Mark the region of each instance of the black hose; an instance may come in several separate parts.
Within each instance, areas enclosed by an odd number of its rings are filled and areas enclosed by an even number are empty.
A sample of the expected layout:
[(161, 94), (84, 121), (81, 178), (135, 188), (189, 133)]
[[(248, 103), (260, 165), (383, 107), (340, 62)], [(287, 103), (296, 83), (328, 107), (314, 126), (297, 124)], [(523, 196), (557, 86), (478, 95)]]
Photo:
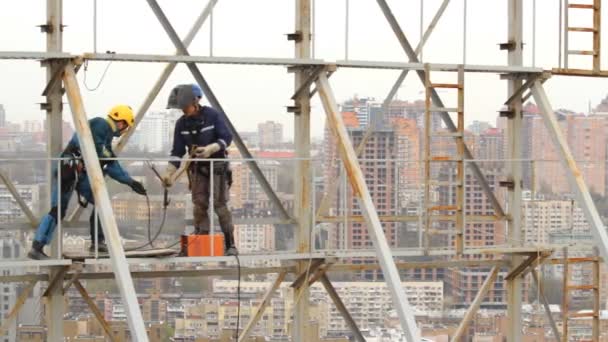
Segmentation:
[(235, 341), (237, 341), (238, 342), (239, 334), (240, 319), (241, 299), (241, 266), (239, 257), (235, 253), (234, 257), (236, 258), (237, 264), (237, 274), (238, 278), (237, 283), (237, 313), (236, 332)]

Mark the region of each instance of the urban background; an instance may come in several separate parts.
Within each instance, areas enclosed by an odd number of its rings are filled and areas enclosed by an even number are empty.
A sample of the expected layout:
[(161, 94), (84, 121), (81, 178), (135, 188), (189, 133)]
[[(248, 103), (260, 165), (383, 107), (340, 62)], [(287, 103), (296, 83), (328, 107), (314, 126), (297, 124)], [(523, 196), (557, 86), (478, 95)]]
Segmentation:
[[(342, 102), (340, 110), (355, 147), (371, 132), (360, 156), (360, 162), (379, 215), (423, 215), (424, 101), (393, 100), (386, 108), (378, 99), (355, 96)], [(241, 306), (241, 325), (246, 324), (276, 275), (255, 275), (242, 279), (240, 303), (236, 298), (236, 280), (230, 278), (134, 279), (139, 301), (152, 341), (205, 341), (223, 336), (236, 326), (237, 304)], [(591, 241), (589, 227), (580, 209), (575, 203), (536, 105), (528, 102), (523, 111), (524, 223), (526, 245), (583, 244)], [(489, 273), (489, 267), (402, 270), (403, 283), (425, 337), (443, 340), (455, 328)], [(364, 249), (373, 247), (364, 223), (346, 219), (345, 215), (362, 215), (345, 181), (336, 145), (327, 130), (324, 136), (313, 140), (314, 206), (319, 206), (329, 189), (324, 216), (336, 218), (335, 222), (315, 224), (314, 245), (316, 249)], [(234, 214), (237, 247), (243, 254), (260, 254), (294, 249), (292, 225), (265, 223), (263, 219), (276, 216), (268, 199), (235, 148), (229, 150), (234, 180), (230, 193), (230, 206)], [(560, 124), (603, 218), (608, 217), (608, 96), (583, 114), (563, 108), (556, 111)], [(45, 123), (41, 121), (8, 122), (6, 109), (0, 104), (0, 153), (3, 158), (42, 158), (38, 161), (25, 160), (1, 163), (21, 195), (35, 212), (43, 212), (45, 205)], [(334, 285), (359, 326), (372, 341), (398, 340), (401, 336), (397, 315), (392, 311), (390, 295), (379, 270), (331, 275)], [(259, 122), (257, 131), (239, 132), (288, 211), (293, 209), (294, 144), (283, 136), (284, 127), (276, 121)], [(465, 140), (498, 198), (504, 200), (506, 193), (500, 182), (504, 179), (507, 147), (505, 143), (506, 121), (490, 112), (491, 121), (473, 121), (468, 124)], [(182, 113), (166, 110), (147, 113), (122, 157), (166, 158), (171, 147), (174, 123)], [(502, 341), (506, 333), (506, 273), (500, 273), (469, 330), (468, 337), (475, 341)], [(144, 240), (148, 228), (149, 210), (145, 198), (133, 194), (120, 184), (108, 182), (114, 210), (124, 240)], [(23, 259), (32, 237), (31, 233), (17, 227), (24, 217), (17, 204), (5, 187), (0, 186), (0, 244), (3, 259)], [(293, 297), (289, 283), (283, 283), (253, 334), (258, 341), (286, 338), (289, 334)], [(315, 284), (311, 291), (311, 319), (323, 341), (346, 341), (351, 332), (321, 287)], [(192, 208), (186, 181), (171, 190), (166, 223), (158, 241), (169, 245), (190, 228)], [(128, 339), (125, 311), (113, 281), (88, 281), (87, 288), (117, 336)], [(66, 335), (72, 341), (103, 341), (103, 333), (77, 292), (65, 295), (70, 314), (65, 317)], [(38, 298), (43, 290), (39, 284), (7, 336), (0, 337), (0, 341), (44, 341), (44, 329), (41, 325), (44, 307)], [(529, 341), (545, 341), (549, 330), (535, 285), (526, 283), (524, 312), (524, 336)], [(501, 221), (466, 223), (465, 246), (500, 246), (508, 243), (507, 228)], [(143, 161), (130, 160), (123, 163), (134, 176), (144, 181), (150, 193), (152, 229), (157, 229), (163, 201), (161, 185)], [(397, 248), (417, 247), (422, 243), (420, 222), (385, 222), (383, 226), (390, 246)], [(449, 181), (455, 177), (455, 164), (444, 163), (431, 168), (432, 178), (438, 181), (431, 189), (431, 201), (438, 203), (455, 202), (455, 191)], [(465, 212), (471, 215), (494, 215), (493, 208), (475, 178), (468, 173), (465, 178)], [(556, 319), (560, 325), (561, 267), (544, 268), (546, 294)], [(88, 238), (88, 224), (64, 230), (64, 251), (85, 251)], [(437, 223), (431, 243), (434, 248), (451, 248), (454, 243), (454, 227), (449, 223)], [(0, 316), (7, 315), (21, 289), (17, 284), (0, 284)], [(451, 138), (437, 138), (430, 141), (433, 154), (455, 155), (456, 146)], [(574, 319), (570, 321), (571, 336), (582, 338), (591, 334), (591, 319)], [(608, 277), (602, 272), (602, 326), (608, 328)], [(592, 305), (583, 291), (574, 295), (570, 309), (590, 310)], [(574, 271), (575, 281), (587, 282), (592, 272), (582, 267)], [(65, 143), (73, 133), (71, 125), (65, 121), (63, 129)], [(433, 131), (444, 130), (439, 117), (432, 116)], [(274, 261), (265, 261), (258, 264), (279, 265)], [(169, 266), (160, 264), (153, 267), (159, 270)], [(164, 162), (155, 162), (158, 168), (164, 167)]]

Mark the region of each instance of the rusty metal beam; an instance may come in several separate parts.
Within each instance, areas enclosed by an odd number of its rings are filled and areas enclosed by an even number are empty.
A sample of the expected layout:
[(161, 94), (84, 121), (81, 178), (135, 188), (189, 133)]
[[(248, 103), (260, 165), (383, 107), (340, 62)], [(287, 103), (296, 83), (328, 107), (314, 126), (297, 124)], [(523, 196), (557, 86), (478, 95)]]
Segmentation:
[(534, 97), (543, 117), (548, 132), (552, 140), (561, 162), (566, 172), (566, 175), (570, 188), (575, 195), (578, 203), (591, 227), (591, 231), (594, 237), (600, 253), (604, 260), (608, 260), (608, 235), (605, 227), (591, 196), (580, 169), (579, 169), (555, 114), (551, 106), (547, 96), (540, 82), (537, 80), (531, 89)]
[(556, 340), (561, 342), (561, 334), (553, 317), (550, 309), (550, 305), (545, 295), (544, 286), (540, 280), (539, 281), (538, 272), (534, 269), (531, 273), (535, 283), (539, 291), (540, 298), (539, 298), (542, 303), (553, 333)]
[[(379, 218), (381, 222), (418, 222), (420, 218), (418, 215), (380, 215)], [(494, 222), (504, 220), (504, 217), (500, 219), (492, 215), (467, 215), (465, 218), (467, 223), (474, 222)], [(317, 222), (338, 223), (343, 222), (345, 218), (344, 216), (317, 216)], [(435, 221), (451, 221), (455, 220), (455, 215), (433, 215), (432, 218)], [(350, 215), (345, 217), (351, 222), (364, 222), (365, 220), (364, 216), (356, 216)]]
[(62, 286), (64, 278), (69, 269), (69, 266), (63, 266), (55, 273), (53, 277), (49, 283), (47, 288), (45, 292), (43, 293), (42, 297), (46, 297), (50, 296), (60, 285), (63, 288)]
[(366, 219), (367, 227), (388, 286), (406, 338), (410, 342), (419, 341), (420, 333), (415, 321), (413, 313), (406, 296), (394, 261), (380, 221), (355, 153), (350, 141), (347, 131), (340, 113), (332, 90), (325, 74), (321, 73), (316, 82), (319, 95), (328, 119), (328, 124), (336, 140), (353, 192), (354, 197), (357, 198)]
[(505, 280), (511, 280), (523, 274), (525, 270), (529, 267), (539, 258), (539, 254), (535, 253), (530, 253), (527, 259), (526, 259), (522, 262), (505, 277)]
[(2, 325), (0, 325), (0, 336), (4, 334), (8, 330), (9, 326), (13, 320), (15, 320), (21, 308), (24, 304), (29, 296), (29, 295), (36, 285), (38, 280), (33, 280), (28, 283), (27, 287), (23, 290), (17, 299), (14, 306), (8, 314), (4, 318), (3, 316)]
[(138, 341), (148, 341), (147, 335), (142, 315), (140, 310), (125, 254), (114, 215), (111, 202), (95, 148), (91, 131), (83, 104), (78, 82), (75, 75), (72, 63), (65, 67), (64, 79), (63, 79), (73, 118), (75, 128), (77, 132), (84, 161), (87, 168), (87, 173), (103, 229), (108, 247), (113, 269), (127, 315), (127, 321), (133, 338)]
[(0, 170), (0, 178), (5, 185), (7, 189), (11, 194), (16, 201), (20, 208), (28, 219), (32, 228), (36, 228), (38, 225), (38, 219), (33, 213), (19, 193), (17, 189), (5, 173)]
[(338, 293), (331, 282), (325, 274), (320, 277), (320, 280), (328, 294), (345, 320), (347, 324), (355, 336), (355, 339), (360, 342), (364, 342), (366, 341), (357, 325), (355, 321), (350, 314), (348, 310), (342, 301)]
[(473, 319), (483, 300), (494, 283), (495, 282), (499, 272), (499, 266), (494, 266), (490, 272), (489, 276), (485, 280), (475, 298), (469, 307), (463, 319), (457, 328), (453, 336), (452, 337), (451, 341), (458, 342), (465, 334), (467, 328), (470, 323)]
[(107, 338), (111, 341), (115, 341), (113, 336), (112, 331), (108, 323), (99, 309), (88, 294), (86, 290), (77, 278), (73, 283), (83, 299), (87, 304), (101, 326), (105, 333)]
[(266, 309), (271, 302), (274, 292), (279, 288), (281, 284), (284, 280), (288, 272), (281, 272), (267, 291), (262, 301), (258, 306), (256, 311), (252, 318), (249, 321), (238, 338), (238, 342), (244, 342), (248, 337), (253, 330), (256, 325), (263, 316)]

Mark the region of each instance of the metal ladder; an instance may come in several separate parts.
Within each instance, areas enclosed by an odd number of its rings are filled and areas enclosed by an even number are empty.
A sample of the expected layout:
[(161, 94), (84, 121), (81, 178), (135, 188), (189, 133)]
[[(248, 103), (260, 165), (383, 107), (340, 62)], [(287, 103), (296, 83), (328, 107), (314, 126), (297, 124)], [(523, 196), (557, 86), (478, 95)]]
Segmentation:
[[(569, 67), (569, 56), (574, 55), (578, 55), (593, 56), (593, 71), (600, 73), (600, 57), (601, 13), (601, 0), (593, 0), (593, 4), (569, 3), (569, 0), (565, 0), (565, 13), (564, 38), (564, 65), (567, 70)], [(569, 32), (589, 33), (593, 33), (593, 50), (569, 50)], [(578, 10), (593, 10), (593, 23), (592, 27), (573, 27), (569, 26), (569, 17), (571, 9)]]
[[(455, 245), (457, 254), (462, 254), (464, 247), (464, 190), (465, 176), (464, 153), (465, 149), (464, 134), (464, 66), (460, 65), (457, 72), (457, 84), (435, 83), (431, 81), (430, 65), (426, 63), (425, 68), (425, 106), (424, 129), (425, 137), (424, 141), (425, 183), (424, 193), (425, 231), (425, 251), (430, 248), (430, 237), (433, 232), (431, 228), (434, 221), (455, 221), (456, 233)], [(456, 186), (456, 199), (455, 204), (441, 205), (431, 205), (431, 169), (432, 163), (443, 162), (456, 163), (456, 182), (435, 182), (435, 184), (451, 186)], [(457, 132), (433, 132), (431, 117), (438, 112), (457, 113)], [(457, 108), (440, 108), (432, 106), (431, 94), (434, 89), (449, 89), (456, 90), (458, 95)], [(456, 156), (440, 156), (431, 154), (432, 137), (454, 137), (456, 142)], [(435, 215), (433, 213), (451, 211), (456, 213), (450, 217)]]
[[(600, 258), (596, 249), (594, 249), (594, 256), (590, 257), (577, 257), (569, 258), (567, 248), (564, 247), (563, 254), (563, 280), (562, 319), (563, 325), (562, 342), (569, 342), (568, 322), (569, 318), (576, 318), (591, 317), (593, 321), (592, 324), (592, 337), (591, 341), (595, 342), (599, 342), (600, 334)], [(574, 313), (569, 311), (570, 291), (593, 291), (593, 308), (592, 312)], [(592, 269), (593, 284), (582, 284), (570, 285), (571, 271), (570, 264), (582, 264), (584, 263), (591, 263)]]

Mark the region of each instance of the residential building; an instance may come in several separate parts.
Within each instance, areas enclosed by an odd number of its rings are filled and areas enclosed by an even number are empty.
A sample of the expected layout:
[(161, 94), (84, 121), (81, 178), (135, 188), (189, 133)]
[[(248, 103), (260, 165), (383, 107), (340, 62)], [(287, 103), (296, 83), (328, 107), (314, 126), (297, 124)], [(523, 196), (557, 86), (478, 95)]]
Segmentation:
[[(5, 317), (10, 313), (16, 302), (17, 295), (22, 291), (23, 285), (18, 283), (0, 283), (0, 317)], [(23, 249), (20, 242), (11, 234), (4, 233), (0, 233), (0, 247), (2, 260), (18, 259), (23, 257)], [(16, 331), (18, 320), (13, 320), (7, 328), (6, 333), (0, 336), (0, 342), (13, 342), (18, 341)], [(17, 275), (20, 270), (12, 269), (2, 269), (2, 275)]]
[(240, 252), (245, 253), (257, 253), (265, 251), (275, 251), (275, 229), (274, 225), (268, 224), (243, 224), (241, 225), (235, 225), (235, 238), (237, 246)]
[(525, 219), (524, 224), (525, 244), (536, 245), (550, 244), (551, 240), (556, 243), (559, 239), (559, 236), (563, 235), (572, 236), (576, 234), (590, 235), (590, 227), (585, 218), (582, 209), (578, 206), (574, 200), (555, 200), (545, 199), (541, 196), (537, 196), (534, 200), (530, 198), (529, 193), (526, 191), (523, 203), (523, 211)]
[[(384, 322), (387, 312), (393, 310), (392, 298), (386, 282), (332, 282), (336, 290), (360, 329), (368, 329), (379, 326), (384, 326)], [(261, 335), (277, 337), (287, 335), (291, 312), (293, 307), (293, 290), (290, 286), (291, 283), (286, 282), (281, 284), (280, 288), (273, 297), (271, 304), (256, 327), (256, 332)], [(349, 334), (349, 328), (337, 309), (331, 304), (331, 300), (321, 284), (316, 283), (311, 286), (311, 318), (318, 326), (321, 337)], [(440, 313), (443, 309), (443, 282), (404, 282), (403, 285), (410, 304), (415, 311), (415, 315), (427, 315), (431, 313)], [(220, 326), (229, 327), (235, 327), (234, 323), (220, 323), (232, 317), (233, 308), (231, 299), (236, 296), (237, 282), (233, 280), (222, 280), (216, 279), (213, 284), (213, 292), (216, 297), (226, 298), (225, 303), (217, 303), (215, 307), (211, 307), (204, 302), (202, 307), (213, 312), (200, 312), (195, 316), (201, 318), (200, 324), (203, 330), (205, 322), (204, 315), (210, 315), (213, 319), (217, 315)], [(245, 316), (252, 313), (269, 286), (268, 282), (241, 282), (241, 314)]]
[(280, 123), (272, 121), (266, 121), (258, 124), (259, 145), (261, 149), (266, 149), (275, 147), (279, 147), (283, 142), (283, 125)]
[[(160, 219), (163, 211), (164, 203), (164, 197), (161, 195), (149, 195), (146, 197), (130, 192), (122, 192), (112, 196), (112, 205), (115, 217), (119, 221), (123, 223), (133, 223), (147, 221), (151, 212), (153, 220)], [(183, 213), (191, 203), (186, 196), (171, 196), (171, 200), (167, 209), (169, 213), (173, 213), (182, 215)]]
[[(14, 222), (20, 218), (26, 217), (17, 202), (3, 183), (0, 187), (0, 223), (5, 223)], [(38, 185), (15, 184), (15, 187), (27, 206), (34, 212), (36, 212), (40, 203), (40, 186)]]
[[(397, 117), (390, 119), (390, 124), (376, 125), (360, 154), (360, 163), (371, 195), (379, 215), (395, 215), (410, 202), (418, 200), (420, 193), (419, 181), (421, 176), (420, 171), (420, 142), (415, 120)], [(364, 223), (351, 221), (346, 225), (338, 223), (328, 237), (328, 245), (334, 248), (369, 248), (372, 244)], [(324, 158), (324, 167), (325, 189), (330, 189), (330, 184), (339, 180), (344, 171), (341, 165), (339, 153), (335, 139), (326, 127)], [(344, 183), (338, 186), (330, 204), (330, 215), (362, 215), (361, 209), (351, 193), (351, 188)], [(356, 112), (342, 112), (342, 116), (354, 146), (359, 146), (367, 131), (360, 122)], [(392, 246), (398, 246), (397, 223), (387, 222), (383, 224), (388, 242)], [(375, 277), (378, 273), (374, 271), (366, 272), (366, 277)]]
[(182, 115), (181, 111), (169, 110), (163, 110), (165, 111), (150, 112), (145, 115), (137, 127), (135, 132), (129, 145), (148, 152), (161, 152), (168, 151), (172, 145), (174, 134), (174, 129), (177, 119)]
[(483, 121), (474, 120), (472, 123), (467, 126), (467, 130), (471, 132), (471, 133), (475, 135), (479, 135), (487, 130), (492, 128), (491, 124), (487, 122)]

